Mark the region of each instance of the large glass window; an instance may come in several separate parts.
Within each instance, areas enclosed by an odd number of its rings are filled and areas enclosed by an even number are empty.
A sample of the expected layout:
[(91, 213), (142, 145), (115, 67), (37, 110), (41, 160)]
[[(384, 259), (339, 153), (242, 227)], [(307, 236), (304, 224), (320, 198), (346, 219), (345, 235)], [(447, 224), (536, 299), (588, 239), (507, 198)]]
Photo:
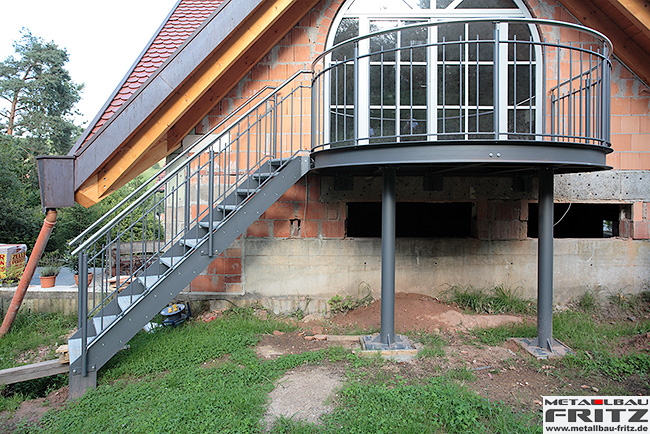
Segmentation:
[[(330, 37), (330, 46), (361, 36), (381, 32), (376, 35), (334, 50), (329, 58), (332, 66), (329, 78), (330, 96), (329, 136), (333, 144), (346, 145), (357, 139), (356, 144), (363, 144), (434, 140), (495, 139), (495, 131), (504, 132), (496, 138), (533, 138), (538, 121), (535, 96), (539, 91), (536, 76), (534, 30), (529, 24), (471, 20), (485, 18), (528, 18), (525, 7), (514, 0), (354, 0), (344, 5), (335, 23), (335, 31)], [(453, 24), (428, 25), (435, 22), (455, 20)], [(499, 41), (499, 55), (495, 60), (495, 40)], [(500, 69), (495, 81), (495, 67)]]

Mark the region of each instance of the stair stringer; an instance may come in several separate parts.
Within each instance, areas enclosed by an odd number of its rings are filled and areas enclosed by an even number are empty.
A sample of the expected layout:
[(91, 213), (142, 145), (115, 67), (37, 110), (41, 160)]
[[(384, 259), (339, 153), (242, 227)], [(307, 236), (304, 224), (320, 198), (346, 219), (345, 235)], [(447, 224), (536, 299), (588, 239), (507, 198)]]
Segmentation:
[[(310, 156), (301, 155), (289, 160), (283, 168), (276, 173), (256, 193), (251, 196), (218, 227), (213, 236), (213, 256), (208, 256), (208, 237), (204, 237), (188, 254), (185, 258), (177, 263), (171, 271), (165, 274), (126, 309), (107, 327), (100, 332), (88, 345), (86, 358), (88, 371), (94, 373), (112, 358), (133, 336), (177, 295), (201, 272), (207, 268), (217, 255), (224, 251), (253, 223), (274, 203), (310, 170)], [(82, 358), (80, 357), (70, 363), (71, 380), (82, 373)], [(118, 305), (115, 298), (105, 307), (112, 311), (112, 304)], [(128, 294), (129, 287), (122, 292)], [(160, 265), (158, 260), (153, 266)], [(135, 282), (130, 286), (139, 284)]]

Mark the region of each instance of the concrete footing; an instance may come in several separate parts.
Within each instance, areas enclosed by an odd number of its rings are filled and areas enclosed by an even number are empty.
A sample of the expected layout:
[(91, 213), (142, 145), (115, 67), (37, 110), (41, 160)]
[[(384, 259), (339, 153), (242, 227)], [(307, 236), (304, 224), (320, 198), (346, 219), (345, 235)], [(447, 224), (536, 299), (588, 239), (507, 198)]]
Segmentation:
[(545, 348), (549, 346), (548, 344), (540, 346), (538, 342), (538, 338), (510, 338), (510, 340), (514, 342), (538, 360), (546, 360), (552, 358), (557, 358), (576, 354), (567, 345), (555, 339), (550, 339), (550, 350)]

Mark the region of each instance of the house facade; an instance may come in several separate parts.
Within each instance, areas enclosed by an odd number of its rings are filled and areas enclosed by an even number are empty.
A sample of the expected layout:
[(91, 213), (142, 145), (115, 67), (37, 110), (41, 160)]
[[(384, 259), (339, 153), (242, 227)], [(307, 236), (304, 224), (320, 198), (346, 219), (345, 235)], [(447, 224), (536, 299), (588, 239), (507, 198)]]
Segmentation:
[[(354, 174), (315, 173), (306, 175), (262, 215), (235, 244), (192, 281), (188, 291), (195, 294), (223, 293), (227, 296), (261, 303), (277, 311), (290, 311), (308, 304), (310, 309), (325, 309), (327, 300), (334, 295), (364, 296), (370, 290), (377, 297), (380, 289), (381, 176), (366, 173)], [(528, 298), (535, 298), (537, 275), (537, 180), (535, 176), (486, 176), (397, 174), (397, 290), (437, 296), (454, 285), (488, 288), (502, 284)], [(650, 127), (648, 86), (615, 57), (612, 62), (611, 142), (614, 152), (606, 156), (611, 171), (556, 175), (554, 302), (564, 303), (588, 290), (604, 296), (646, 289), (650, 278), (648, 270), (648, 181)], [(359, 27), (370, 31), (440, 19), (473, 19), (492, 15), (496, 7), (511, 17), (527, 17), (579, 23), (559, 2), (487, 2), (465, 5), (461, 2), (444, 2), (419, 9), (414, 2), (372, 2), (372, 6), (333, 1), (318, 3), (217, 105), (183, 142), (187, 144), (218, 124), (225, 116), (265, 86), (277, 86), (295, 72), (312, 69), (312, 63), (325, 50), (346, 37), (359, 36)], [(538, 35), (547, 39), (576, 36), (568, 33)], [(372, 98), (382, 91), (377, 85), (369, 90)], [(378, 81), (396, 80), (391, 76)]]
[[(641, 53), (650, 53), (650, 25), (640, 1), (597, 0), (588, 5), (578, 0), (241, 0), (219, 1), (181, 0), (67, 158), (42, 164), (65, 164), (73, 183), (45, 200), (46, 207), (96, 203), (162, 159), (169, 163), (75, 241), (80, 267), (79, 329), (70, 340), (72, 395), (95, 384), (97, 370), (172, 299), (206, 300), (217, 303), (260, 304), (278, 312), (324, 310), (333, 295), (365, 296), (412, 292), (435, 296), (456, 285), (484, 288), (502, 286), (539, 301), (538, 345), (551, 348), (552, 308), (588, 291), (604, 296), (646, 290), (650, 279), (650, 192), (650, 64)], [(82, 277), (92, 268), (96, 276), (91, 284)]]

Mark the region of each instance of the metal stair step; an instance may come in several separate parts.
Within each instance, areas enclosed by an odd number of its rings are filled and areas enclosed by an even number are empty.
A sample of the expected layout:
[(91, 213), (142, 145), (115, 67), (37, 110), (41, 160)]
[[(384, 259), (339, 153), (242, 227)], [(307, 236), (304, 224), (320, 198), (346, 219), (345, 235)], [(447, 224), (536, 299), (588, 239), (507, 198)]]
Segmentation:
[(138, 277), (138, 279), (142, 284), (147, 289), (154, 285), (160, 278), (160, 276), (156, 275), (147, 275), (149, 276), (144, 276)]
[[(77, 359), (81, 356), (81, 338), (68, 339), (68, 345), (69, 359), (71, 364)], [(87, 339), (87, 343), (90, 344), (94, 340), (95, 336), (89, 336)]]
[(275, 174), (271, 173), (266, 173), (262, 172), (264, 173), (255, 173), (251, 175), (252, 178), (260, 180), (265, 179), (267, 179), (273, 176)]
[(221, 222), (222, 221), (213, 221), (211, 225), (210, 222), (204, 221), (200, 222), (199, 221), (199, 226), (203, 228), (209, 229), (212, 225), (212, 230), (216, 229)]
[(239, 205), (219, 205), (218, 204), (217, 209), (221, 210), (230, 211), (234, 211), (237, 207)]
[(168, 268), (172, 268), (172, 265), (174, 265), (181, 261), (184, 258), (181, 256), (176, 256), (172, 257), (162, 257), (159, 259), (161, 263), (168, 267)]
[(118, 297), (118, 304), (122, 312), (123, 311), (124, 311), (139, 299), (142, 297), (142, 294), (135, 294), (131, 295), (122, 295)]
[(179, 245), (180, 244), (184, 245), (190, 248), (193, 248), (197, 246), (201, 240), (199, 239), (193, 239), (187, 238), (189, 239), (183, 239), (179, 241)]
[(258, 191), (259, 191), (259, 188), (241, 188), (236, 190), (237, 194), (241, 196), (248, 196), (253, 194)]
[(105, 315), (103, 316), (99, 315), (92, 318), (93, 324), (98, 335), (100, 331), (105, 329), (118, 317), (115, 315)]

